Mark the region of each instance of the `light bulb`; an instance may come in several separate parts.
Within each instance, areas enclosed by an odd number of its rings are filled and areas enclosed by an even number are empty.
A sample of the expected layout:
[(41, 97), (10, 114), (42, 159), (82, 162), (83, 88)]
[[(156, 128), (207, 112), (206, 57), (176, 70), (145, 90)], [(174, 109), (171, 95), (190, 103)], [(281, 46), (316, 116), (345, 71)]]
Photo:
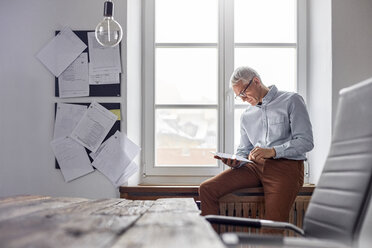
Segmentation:
[(103, 46), (108, 47), (113, 47), (119, 44), (122, 39), (123, 33), (122, 29), (120, 25), (117, 21), (115, 21), (113, 17), (113, 13), (114, 7), (112, 2), (107, 0), (104, 4), (104, 17), (103, 21), (98, 24), (95, 30), (95, 36), (98, 42), (99, 43)]

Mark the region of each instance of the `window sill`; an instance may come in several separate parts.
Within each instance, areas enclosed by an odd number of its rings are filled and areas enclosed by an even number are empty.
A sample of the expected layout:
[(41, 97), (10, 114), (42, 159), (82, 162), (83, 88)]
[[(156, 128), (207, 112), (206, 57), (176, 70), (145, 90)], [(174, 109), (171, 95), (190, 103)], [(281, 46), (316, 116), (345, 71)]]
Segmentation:
[[(160, 186), (154, 185), (152, 186), (120, 186), (119, 190), (120, 194), (120, 198), (123, 198), (133, 200), (155, 200), (159, 198), (168, 198), (191, 197), (195, 199), (195, 200), (199, 200), (198, 190), (199, 186), (198, 185), (192, 186)], [(263, 190), (262, 186), (257, 188), (247, 188), (236, 191), (223, 197), (224, 198), (228, 197), (229, 198), (257, 196), (263, 196)], [(299, 190), (298, 196), (311, 196), (316, 186), (312, 184), (306, 184)]]

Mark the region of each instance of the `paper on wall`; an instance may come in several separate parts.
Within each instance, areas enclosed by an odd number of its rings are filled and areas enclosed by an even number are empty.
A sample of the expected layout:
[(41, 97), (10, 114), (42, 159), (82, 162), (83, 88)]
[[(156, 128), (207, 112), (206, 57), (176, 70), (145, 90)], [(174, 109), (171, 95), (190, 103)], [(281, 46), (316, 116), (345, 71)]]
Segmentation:
[(119, 186), (123, 185), (128, 182), (128, 180), (132, 175), (138, 171), (138, 166), (133, 160), (128, 166), (124, 172), (115, 183), (115, 187), (121, 187)]
[(128, 170), (128, 166), (132, 163), (133, 159), (139, 154), (140, 149), (137, 145), (127, 138), (127, 136), (118, 131), (109, 138), (99, 154), (97, 155), (92, 164), (96, 168), (103, 174), (115, 185), (119, 182), (120, 177), (125, 176), (132, 175), (133, 166), (129, 167), (130, 171)]
[(120, 53), (119, 46), (111, 47), (104, 47), (98, 43), (95, 37), (95, 32), (88, 32), (89, 58), (90, 58), (89, 73), (91, 75), (113, 74), (117, 74), (121, 73), (121, 68)]
[(69, 137), (62, 137), (52, 141), (51, 144), (54, 153), (60, 167), (62, 173), (66, 182), (68, 182), (77, 178), (85, 175), (94, 171), (92, 167), (88, 156), (83, 146), (77, 143)]
[(89, 84), (88, 57), (87, 53), (81, 53), (78, 57), (73, 63), (68, 66), (66, 70), (62, 72), (62, 74), (58, 77), (59, 95), (60, 98), (76, 97), (89, 96)]
[(77, 125), (72, 132), (70, 136), (72, 138), (85, 147), (91, 151), (96, 152), (98, 148), (114, 124), (117, 119), (117, 116), (98, 103), (94, 101), (90, 105), (85, 113)]
[(84, 114), (87, 109), (87, 107), (88, 106), (75, 104), (57, 103), (56, 117), (55, 121), (54, 132), (53, 140), (61, 137), (69, 136), (80, 120)]
[(94, 161), (98, 155), (106, 145), (108, 140), (110, 139), (108, 139), (102, 143), (96, 151), (97, 152), (91, 152), (89, 155)]
[(116, 120), (121, 120), (121, 114), (120, 109), (110, 109), (111, 112), (116, 115), (118, 119)]
[[(119, 73), (115, 73), (111, 74), (108, 73), (104, 74), (99, 74), (95, 75), (91, 74), (89, 76), (89, 84), (94, 85), (114, 84), (119, 84), (120, 82), (120, 75)], [(90, 68), (90, 64), (89, 62), (89, 66)]]
[(45, 46), (35, 55), (56, 77), (59, 77), (62, 72), (85, 50), (87, 46), (80, 39), (69, 27), (65, 27)]

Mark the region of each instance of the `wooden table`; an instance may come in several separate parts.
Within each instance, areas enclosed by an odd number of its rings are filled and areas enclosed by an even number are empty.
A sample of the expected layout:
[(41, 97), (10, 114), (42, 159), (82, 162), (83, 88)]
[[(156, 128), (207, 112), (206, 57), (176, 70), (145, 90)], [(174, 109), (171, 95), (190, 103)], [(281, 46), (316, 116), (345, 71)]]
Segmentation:
[(138, 248), (147, 247), (156, 248), (175, 247), (179, 248), (186, 247), (211, 247), (215, 248), (224, 247), (219, 238), (210, 225), (200, 215), (193, 198), (177, 198), (159, 199), (155, 201), (147, 200), (107, 199), (92, 200), (81, 198), (71, 198), (40, 196), (17, 196), (6, 198), (0, 198), (0, 247), (133, 247)]

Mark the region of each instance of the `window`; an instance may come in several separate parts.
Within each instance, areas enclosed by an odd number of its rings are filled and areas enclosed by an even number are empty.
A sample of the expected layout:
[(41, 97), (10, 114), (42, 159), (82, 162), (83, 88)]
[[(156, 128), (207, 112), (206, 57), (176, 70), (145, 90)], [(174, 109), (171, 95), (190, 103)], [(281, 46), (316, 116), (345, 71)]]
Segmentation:
[[(221, 151), (233, 153), (239, 142), (239, 117), (246, 105), (234, 99), (229, 80), (234, 68), (241, 65), (249, 65), (259, 72), (263, 81), (267, 85), (275, 84), (280, 90), (299, 91), (303, 85), (304, 71), (302, 49), (299, 45), (303, 39), (297, 27), (303, 23), (304, 17), (299, 17), (306, 2), (292, 0), (144, 0), (143, 21), (143, 118), (143, 157), (145, 177), (162, 177), (163, 182), (171, 182), (163, 177), (172, 176), (180, 177), (179, 184), (187, 177), (200, 178), (192, 182), (197, 182), (222, 171), (225, 167), (219, 161), (215, 160), (210, 152)], [(306, 30), (300, 32), (305, 34)]]

